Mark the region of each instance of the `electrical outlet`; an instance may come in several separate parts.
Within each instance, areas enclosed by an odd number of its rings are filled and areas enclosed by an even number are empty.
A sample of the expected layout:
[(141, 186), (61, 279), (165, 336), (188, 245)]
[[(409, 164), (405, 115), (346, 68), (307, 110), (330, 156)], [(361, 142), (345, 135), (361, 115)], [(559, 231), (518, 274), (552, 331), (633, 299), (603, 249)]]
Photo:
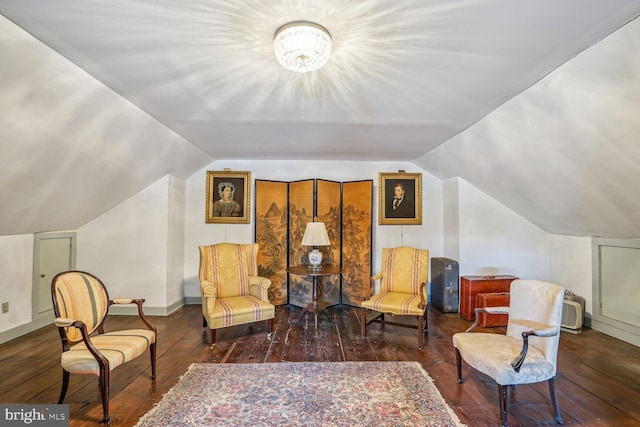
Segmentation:
[(9, 302), (6, 302), (2, 303), (2, 314), (7, 313), (9, 310)]

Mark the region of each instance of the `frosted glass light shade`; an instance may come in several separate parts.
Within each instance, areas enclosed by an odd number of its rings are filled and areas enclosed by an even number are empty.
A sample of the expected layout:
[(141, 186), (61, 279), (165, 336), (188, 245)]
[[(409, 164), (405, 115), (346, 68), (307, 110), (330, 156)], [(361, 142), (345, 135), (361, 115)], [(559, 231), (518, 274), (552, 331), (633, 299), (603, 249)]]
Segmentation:
[(300, 73), (305, 73), (316, 70), (325, 65), (328, 60), (331, 53), (332, 43), (331, 37), (327, 29), (320, 25), (315, 23), (304, 21), (295, 21), (283, 25), (276, 30), (273, 43), (276, 57), (278, 61), (285, 69)]

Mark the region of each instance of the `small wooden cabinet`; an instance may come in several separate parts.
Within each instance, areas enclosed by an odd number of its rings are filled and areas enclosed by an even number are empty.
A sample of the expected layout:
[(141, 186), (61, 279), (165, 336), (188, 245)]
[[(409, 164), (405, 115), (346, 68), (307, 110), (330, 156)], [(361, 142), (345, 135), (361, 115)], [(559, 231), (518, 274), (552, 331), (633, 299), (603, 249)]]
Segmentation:
[(480, 293), (510, 292), (510, 283), (518, 277), (507, 275), (498, 275), (496, 276), (462, 276), (460, 280), (460, 314), (464, 319), (472, 321), (475, 320), (476, 295)]

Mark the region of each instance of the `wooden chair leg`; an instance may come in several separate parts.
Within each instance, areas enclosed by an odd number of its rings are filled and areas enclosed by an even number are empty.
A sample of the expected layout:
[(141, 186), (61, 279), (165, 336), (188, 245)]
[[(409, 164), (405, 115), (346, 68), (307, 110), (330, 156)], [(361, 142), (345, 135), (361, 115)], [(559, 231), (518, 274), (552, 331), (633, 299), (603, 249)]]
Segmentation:
[(274, 318), (272, 318), (268, 320), (269, 327), (269, 331), (267, 335), (267, 339), (270, 340), (275, 329), (275, 323)]
[[(211, 343), (212, 345), (215, 343), (216, 337), (216, 330), (210, 328)], [(204, 315), (203, 316), (203, 335), (204, 333), (205, 335), (208, 324), (208, 323)]]
[(59, 399), (58, 404), (62, 404), (66, 395), (67, 389), (68, 389), (70, 373), (67, 371), (63, 369), (62, 387)]
[(422, 316), (417, 316), (418, 326), (418, 349), (422, 351), (424, 344), (424, 323), (422, 319)]
[(456, 360), (457, 376), (457, 380), (458, 384), (462, 384), (463, 382), (461, 372), (462, 360), (461, 355), (458, 349), (456, 347), (455, 349)]
[[(150, 345), (150, 356), (151, 360), (152, 376), (152, 380), (156, 380), (156, 346), (157, 342), (155, 342)], [(156, 335), (156, 339), (157, 341), (157, 337)]]
[(555, 387), (555, 377), (552, 378), (548, 380), (548, 381), (551, 400), (554, 411), (555, 419), (557, 424), (561, 425), (563, 424), (563, 420), (560, 414), (559, 406), (556, 398)]
[(109, 393), (110, 375), (110, 371), (108, 366), (101, 366), (100, 371), (100, 384), (102, 400), (103, 412), (103, 418), (102, 423), (108, 424), (110, 416), (109, 415)]
[(507, 416), (508, 411), (507, 402), (507, 394), (508, 386), (498, 384), (498, 390), (500, 405), (500, 411), (501, 427), (508, 427)]
[(365, 308), (361, 308), (361, 336), (362, 338), (366, 338), (366, 310)]

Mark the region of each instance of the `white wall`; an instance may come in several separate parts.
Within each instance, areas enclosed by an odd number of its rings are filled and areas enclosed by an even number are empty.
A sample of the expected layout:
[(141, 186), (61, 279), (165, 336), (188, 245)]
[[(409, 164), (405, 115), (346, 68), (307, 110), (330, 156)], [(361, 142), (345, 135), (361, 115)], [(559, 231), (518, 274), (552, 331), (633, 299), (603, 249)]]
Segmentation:
[(9, 313), (0, 314), (0, 332), (6, 331), (14, 327), (31, 322), (32, 313), (32, 276), (34, 235), (16, 235), (12, 236), (0, 236), (0, 303), (9, 302)]
[[(409, 163), (397, 162), (361, 162), (315, 161), (216, 161), (192, 176), (187, 181), (185, 255), (185, 297), (200, 297), (198, 277), (199, 255), (198, 246), (228, 241), (245, 243), (254, 241), (254, 231), (253, 204), (250, 224), (205, 224), (205, 205), (206, 171), (228, 168), (237, 171), (251, 171), (253, 180), (289, 181), (318, 178), (343, 182), (368, 179), (372, 179), (374, 184), (374, 222), (373, 237), (374, 271), (379, 268), (379, 255), (382, 247), (405, 245), (429, 249), (432, 256), (442, 256), (442, 184), (439, 180)], [(409, 172), (423, 172), (423, 226), (381, 226), (377, 224), (378, 172), (396, 172), (403, 169)]]
[(591, 314), (593, 301), (592, 294), (592, 260), (591, 237), (585, 237), (550, 234), (548, 235), (549, 259), (549, 280), (559, 284), (578, 295), (585, 298), (585, 311)]
[(460, 275), (486, 275), (507, 274), (522, 278), (546, 280), (548, 276), (547, 261), (547, 233), (480, 191), (462, 179), (458, 179), (458, 190), (459, 204), (458, 208), (459, 224)]
[(101, 278), (107, 287), (111, 298), (126, 297), (146, 299), (145, 307), (166, 307), (176, 301), (167, 301), (169, 189), (170, 180), (167, 176), (77, 230), (77, 253), (76, 264), (78, 269), (89, 271)]
[(459, 206), (459, 195), (458, 188), (459, 180), (456, 178), (443, 181), (443, 252), (445, 257), (455, 260), (460, 260), (459, 214), (458, 208)]
[(183, 284), (184, 276), (185, 230), (185, 214), (186, 180), (170, 176), (169, 181), (168, 206), (167, 279), (167, 289), (166, 300), (169, 305), (184, 301), (184, 288)]

